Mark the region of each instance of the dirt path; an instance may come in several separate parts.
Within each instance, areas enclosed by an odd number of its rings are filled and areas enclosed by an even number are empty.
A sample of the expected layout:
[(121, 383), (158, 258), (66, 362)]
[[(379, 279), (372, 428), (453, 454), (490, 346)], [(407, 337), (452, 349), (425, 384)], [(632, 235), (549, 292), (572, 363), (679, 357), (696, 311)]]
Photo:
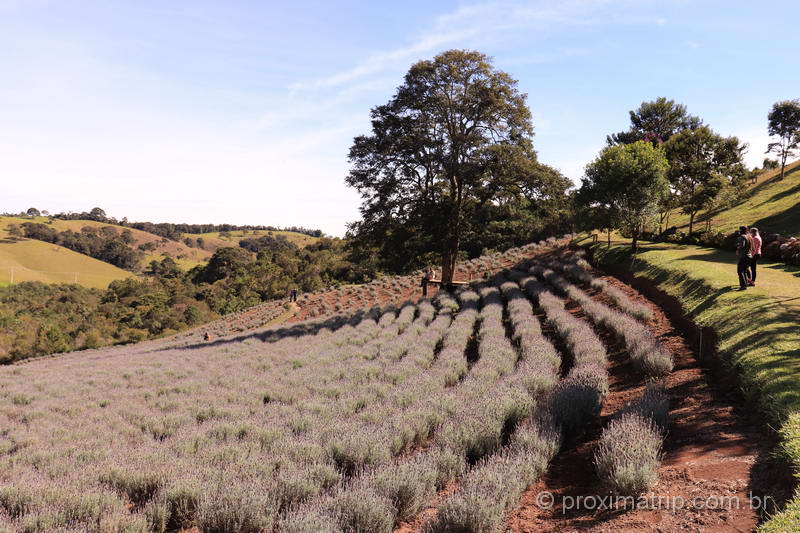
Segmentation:
[[(541, 482), (524, 494), (519, 508), (509, 516), (507, 525), (514, 533), (590, 531), (636, 532), (641, 531), (676, 532), (692, 531), (723, 532), (752, 531), (758, 520), (758, 511), (751, 506), (750, 495), (753, 467), (766, 451), (763, 433), (755, 423), (747, 423), (745, 413), (736, 411), (734, 399), (709, 384), (714, 380), (698, 364), (692, 352), (661, 310), (629, 287), (608, 276), (608, 281), (653, 309), (654, 317), (649, 325), (661, 342), (672, 350), (675, 360), (675, 369), (665, 382), (671, 397), (671, 423), (665, 446), (660, 478), (643, 508), (626, 510), (624, 501), (615, 507), (608, 499), (599, 500), (609, 495), (598, 483), (592, 463), (593, 451), (602, 428), (600, 423), (589, 429), (578, 445), (559, 454)], [(612, 341), (609, 351), (610, 391), (601, 414), (603, 424), (607, 423), (609, 416), (642, 391), (644, 384), (627, 360), (627, 356)], [(549, 498), (540, 494), (553, 494), (554, 505), (548, 509)], [(580, 510), (579, 497), (584, 499)]]

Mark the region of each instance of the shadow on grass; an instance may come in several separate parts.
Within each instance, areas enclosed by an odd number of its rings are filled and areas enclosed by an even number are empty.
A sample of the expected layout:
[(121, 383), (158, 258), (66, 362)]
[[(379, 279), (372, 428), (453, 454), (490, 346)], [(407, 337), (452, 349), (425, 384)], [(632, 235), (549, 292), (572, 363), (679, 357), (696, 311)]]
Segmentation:
[[(760, 219), (751, 225), (758, 227), (762, 234), (767, 234), (772, 232), (790, 235), (800, 233), (800, 201), (785, 210)], [(795, 189), (800, 189), (800, 185), (799, 187)]]

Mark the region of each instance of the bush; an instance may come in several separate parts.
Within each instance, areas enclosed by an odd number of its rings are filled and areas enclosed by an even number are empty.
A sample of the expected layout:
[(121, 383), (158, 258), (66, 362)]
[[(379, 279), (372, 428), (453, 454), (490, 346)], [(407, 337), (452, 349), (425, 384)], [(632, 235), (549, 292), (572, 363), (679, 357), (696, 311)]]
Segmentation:
[(377, 493), (391, 501), (396, 511), (396, 521), (402, 521), (412, 517), (421, 511), (431, 500), (435, 496), (438, 473), (434, 463), (430, 458), (418, 456), (410, 460), (387, 468), (373, 474), (371, 482)]
[(594, 459), (596, 470), (602, 482), (617, 495), (636, 497), (646, 492), (658, 480), (658, 470), (661, 460), (662, 437), (652, 420), (633, 413), (627, 413), (611, 421), (602, 434)]
[(262, 533), (271, 529), (277, 510), (277, 505), (269, 496), (230, 486), (203, 495), (197, 510), (197, 526), (204, 533)]
[(549, 404), (551, 409), (554, 423), (559, 427), (566, 440), (572, 440), (580, 435), (590, 421), (599, 416), (603, 398), (607, 390), (607, 375), (604, 369), (594, 364), (589, 364), (573, 368), (566, 378), (557, 384), (552, 393)]
[(380, 495), (369, 489), (353, 488), (349, 490), (344, 490), (334, 496), (330, 504), (331, 512), (336, 518), (341, 528), (348, 533), (391, 533), (395, 522), (396, 510), (389, 499)]

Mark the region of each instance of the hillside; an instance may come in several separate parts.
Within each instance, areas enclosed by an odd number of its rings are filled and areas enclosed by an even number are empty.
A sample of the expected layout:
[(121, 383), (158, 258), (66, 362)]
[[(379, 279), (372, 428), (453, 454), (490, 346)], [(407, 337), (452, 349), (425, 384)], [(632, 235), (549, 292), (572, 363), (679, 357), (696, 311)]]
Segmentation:
[(12, 282), (39, 281), (47, 283), (74, 283), (93, 288), (106, 288), (113, 280), (132, 278), (133, 274), (109, 264), (54, 244), (30, 239), (15, 241), (8, 239), (7, 226), (11, 223), (18, 223), (20, 219), (0, 217), (0, 285), (6, 285)]
[(248, 238), (256, 238), (267, 235), (276, 237), (283, 236), (290, 242), (301, 248), (317, 242), (319, 238), (300, 233), (288, 231), (246, 230), (237, 230), (239, 231), (221, 232), (212, 232), (195, 234), (191, 233), (184, 233), (183, 236), (196, 239), (201, 238), (205, 241), (204, 248), (212, 252), (221, 247), (237, 247), (240, 240)]
[[(713, 231), (732, 232), (742, 225), (756, 226), (764, 234), (776, 233), (788, 236), (800, 236), (800, 159), (786, 166), (786, 173), (783, 180), (779, 180), (780, 169), (769, 170), (761, 174), (755, 184), (748, 187), (747, 195), (740, 203), (728, 209), (713, 213), (711, 217), (712, 222), (711, 227)], [(685, 231), (688, 230), (688, 217), (677, 212), (671, 216), (669, 226), (676, 226)], [(695, 222), (695, 229), (704, 229), (707, 215), (703, 214)]]
[[(90, 220), (70, 220), (52, 219), (51, 227), (59, 231), (71, 230), (77, 232), (87, 226), (97, 228), (108, 226), (114, 227), (118, 232), (128, 230), (133, 234), (134, 242), (130, 245), (135, 248), (144, 244), (153, 243), (156, 249), (146, 252), (142, 265), (146, 266), (151, 260), (160, 260), (164, 254), (169, 254), (183, 269), (188, 269), (205, 262), (212, 255), (211, 251), (188, 247), (183, 243), (179, 243), (148, 232), (107, 223)], [(46, 217), (25, 218), (9, 217), (0, 217), (0, 229), (4, 229), (10, 224), (20, 224), (26, 222), (31, 222), (47, 224), (50, 219)]]

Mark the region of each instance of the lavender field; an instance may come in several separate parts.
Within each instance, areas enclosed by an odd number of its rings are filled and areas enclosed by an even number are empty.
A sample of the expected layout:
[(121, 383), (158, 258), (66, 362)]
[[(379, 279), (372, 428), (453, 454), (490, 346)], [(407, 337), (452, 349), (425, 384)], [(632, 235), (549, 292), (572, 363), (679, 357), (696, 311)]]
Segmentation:
[[(517, 505), (523, 492), (543, 475), (552, 459), (598, 415), (608, 388), (606, 347), (596, 331), (603, 327), (623, 343), (637, 371), (654, 381), (672, 370), (671, 356), (647, 333), (643, 308), (593, 278), (580, 254), (550, 253), (547, 260), (529, 259), (536, 253), (553, 251), (554, 241), (515, 250), (470, 266), (495, 271), (511, 262), (514, 266), (486, 279), (437, 297), (331, 315), (280, 327), (247, 331), (201, 343), (187, 336), (122, 347), (58, 356), (0, 369), (0, 532), (163, 532), (195, 529), (203, 533), (246, 532), (389, 532), (433, 506), (420, 527), (430, 532), (500, 532), (506, 513)], [(667, 413), (663, 390), (654, 385), (610, 426), (597, 456), (598, 476), (621, 493), (639, 493), (655, 482)], [(579, 284), (608, 292), (614, 307), (594, 299), (563, 276)], [(567, 301), (579, 304), (588, 321), (565, 310)]]

